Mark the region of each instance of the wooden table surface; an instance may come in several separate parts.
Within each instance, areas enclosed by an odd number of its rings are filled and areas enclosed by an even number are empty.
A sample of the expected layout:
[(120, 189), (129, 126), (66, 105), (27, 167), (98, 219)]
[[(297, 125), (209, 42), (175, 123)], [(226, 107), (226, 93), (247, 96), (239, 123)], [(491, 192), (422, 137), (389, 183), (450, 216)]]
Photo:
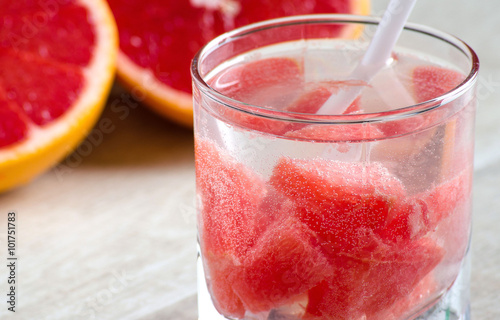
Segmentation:
[[(188, 320), (197, 318), (193, 139), (191, 131), (168, 122), (139, 106), (128, 110), (128, 114), (114, 112), (108, 107), (99, 121), (111, 121), (113, 129), (99, 137), (87, 140), (87, 148), (74, 153), (55, 167), (25, 187), (0, 195), (0, 296), (0, 319), (165, 319)], [(442, 0), (438, 1), (421, 0), (410, 17), (411, 21), (430, 25), (459, 36), (476, 49), (482, 62), (478, 90), (479, 107), (477, 118), (473, 239), (472, 246), (472, 311), (474, 320), (500, 319), (500, 58), (500, 20), (496, 11), (497, 0)], [(7, 258), (7, 211), (17, 212), (18, 247), (17, 252), (17, 302), (15, 314), (7, 310), (8, 277)], [(118, 88), (110, 97), (109, 103), (127, 104)], [(374, 0), (373, 12), (377, 14), (385, 7), (385, 2)]]

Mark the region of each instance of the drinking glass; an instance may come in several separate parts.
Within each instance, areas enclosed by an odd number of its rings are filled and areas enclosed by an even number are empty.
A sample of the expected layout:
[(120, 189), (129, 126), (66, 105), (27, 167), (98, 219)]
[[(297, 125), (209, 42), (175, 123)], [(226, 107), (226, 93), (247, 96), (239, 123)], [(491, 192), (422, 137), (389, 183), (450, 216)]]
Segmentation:
[[(230, 319), (367, 319), (469, 319), (469, 247), (471, 224), (471, 197), (474, 141), (475, 87), (479, 65), (477, 56), (467, 44), (453, 36), (423, 25), (407, 24), (386, 67), (368, 84), (348, 77), (360, 60), (380, 20), (374, 17), (330, 14), (287, 17), (249, 25), (220, 36), (209, 43), (194, 57), (192, 65), (197, 196), (199, 309), (199, 320)], [(362, 95), (336, 114), (321, 115), (316, 113), (330, 96), (359, 86)]]

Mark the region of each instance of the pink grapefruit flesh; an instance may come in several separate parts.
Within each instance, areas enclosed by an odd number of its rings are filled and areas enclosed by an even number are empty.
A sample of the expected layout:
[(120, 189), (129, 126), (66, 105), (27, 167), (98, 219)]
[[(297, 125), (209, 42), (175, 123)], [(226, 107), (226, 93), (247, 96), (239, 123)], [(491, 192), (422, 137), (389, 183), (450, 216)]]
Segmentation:
[[(189, 71), (191, 60), (197, 51), (211, 39), (227, 31), (255, 22), (285, 16), (315, 13), (336, 13), (369, 14), (369, 0), (301, 0), (283, 1), (224, 0), (220, 1), (194, 0), (190, 1), (132, 0), (108, 0), (117, 22), (120, 35), (120, 51), (118, 67), (118, 74), (125, 86), (138, 93), (151, 108), (166, 117), (187, 126), (192, 126), (191, 80)], [(343, 27), (339, 25), (337, 34), (343, 33)]]

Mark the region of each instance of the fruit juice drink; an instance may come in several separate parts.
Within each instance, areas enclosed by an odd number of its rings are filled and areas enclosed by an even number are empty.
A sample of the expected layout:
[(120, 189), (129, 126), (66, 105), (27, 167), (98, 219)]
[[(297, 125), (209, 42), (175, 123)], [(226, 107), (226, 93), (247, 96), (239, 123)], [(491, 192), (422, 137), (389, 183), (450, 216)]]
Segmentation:
[[(208, 288), (210, 302), (200, 294), (200, 319), (215, 319), (205, 305), (213, 305), (222, 319), (417, 319), (444, 319), (454, 313), (457, 319), (467, 319), (468, 298), (466, 258), (470, 233), (474, 114), (475, 110), (474, 85), (477, 69), (477, 57), (467, 46), (453, 37), (441, 34), (431, 36), (414, 28), (403, 33), (401, 45), (396, 48), (389, 64), (368, 83), (347, 78), (366, 48), (369, 28), (359, 17), (313, 16), (284, 19), (249, 27), (214, 40), (193, 61), (195, 124), (195, 144), (201, 286)], [(317, 111), (330, 96), (360, 86), (360, 96), (344, 108), (343, 114), (317, 115)], [(457, 284), (459, 274), (465, 284)]]

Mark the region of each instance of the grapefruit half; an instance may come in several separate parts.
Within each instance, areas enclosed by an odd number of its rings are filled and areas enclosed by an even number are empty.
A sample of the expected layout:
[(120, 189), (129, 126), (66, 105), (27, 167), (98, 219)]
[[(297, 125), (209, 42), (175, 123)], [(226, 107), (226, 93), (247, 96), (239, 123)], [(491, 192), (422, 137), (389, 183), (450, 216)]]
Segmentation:
[(123, 85), (131, 91), (133, 96), (161, 115), (185, 126), (192, 127), (192, 108), (190, 63), (196, 52), (208, 41), (225, 32), (247, 24), (268, 19), (292, 15), (316, 13), (336, 13), (369, 14), (369, 0), (259, 0), (193, 0), (173, 1), (151, 0), (108, 0), (117, 22), (120, 40), (120, 51), (118, 57), (118, 75)]
[(110, 9), (103, 0), (75, 0), (44, 2), (32, 0), (22, 0), (14, 1), (0, 0), (0, 92), (0, 192), (25, 183), (55, 164), (77, 146), (93, 126), (102, 110), (114, 77), (118, 40), (116, 27)]

